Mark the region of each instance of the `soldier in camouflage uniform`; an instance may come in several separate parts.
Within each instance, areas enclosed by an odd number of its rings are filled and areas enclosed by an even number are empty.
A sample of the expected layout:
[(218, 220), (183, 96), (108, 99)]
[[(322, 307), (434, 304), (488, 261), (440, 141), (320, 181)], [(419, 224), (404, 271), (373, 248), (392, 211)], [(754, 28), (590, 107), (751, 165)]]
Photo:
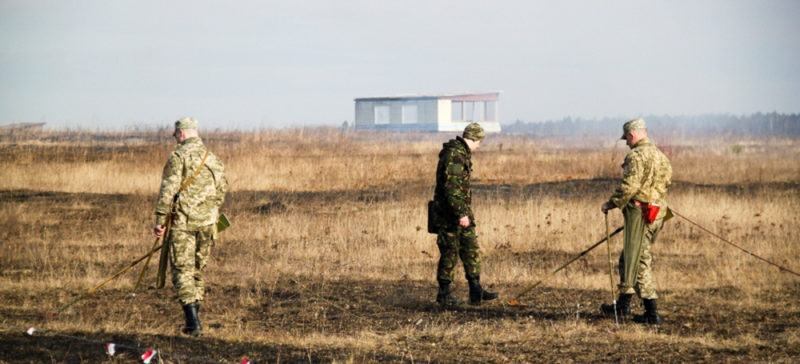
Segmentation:
[(169, 259), (171, 270), (171, 278), (186, 317), (186, 326), (181, 330), (187, 334), (195, 336), (202, 334), (202, 327), (198, 318), (199, 303), (203, 300), (204, 286), (202, 271), (206, 265), (214, 242), (217, 238), (217, 229), (216, 224), (227, 186), (223, 164), (220, 159), (208, 150), (197, 133), (197, 121), (192, 118), (184, 118), (175, 122), (175, 130), (173, 135), (179, 144), (170, 155), (164, 168), (160, 192), (156, 208), (156, 221), (153, 234), (158, 238), (164, 235), (168, 219), (172, 217), (172, 224), (164, 247), (169, 250)]
[(436, 184), (432, 210), (433, 228), (437, 234), (437, 243), (440, 253), (437, 272), (439, 287), (437, 302), (445, 306), (455, 306), (461, 303), (451, 296), (450, 286), (454, 279), (454, 269), (460, 256), (469, 286), (470, 304), (479, 305), (482, 300), (491, 300), (496, 298), (498, 294), (485, 291), (480, 284), (481, 265), (473, 212), (471, 208), (470, 174), (472, 170), (471, 153), (479, 147), (484, 137), (484, 129), (477, 123), (471, 123), (465, 129), (462, 137), (457, 137), (444, 144), (439, 156), (436, 177)]
[[(652, 260), (651, 249), (668, 213), (668, 208), (666, 200), (668, 188), (671, 184), (672, 170), (669, 160), (648, 138), (644, 120), (640, 118), (629, 121), (623, 125), (623, 138), (631, 149), (625, 158), (623, 165), (623, 180), (609, 200), (601, 205), (602, 213), (607, 213), (609, 209), (621, 208), (624, 218), (624, 246), (619, 262), (619, 270), (621, 282), (617, 306), (617, 314), (626, 317), (630, 315), (630, 302), (634, 292), (643, 300), (645, 314), (633, 316), (634, 321), (652, 324), (661, 324), (661, 318), (658, 313), (656, 302), (658, 296), (652, 274)], [(603, 304), (600, 309), (607, 314), (614, 314), (614, 305)], [(658, 205), (659, 209), (657, 214), (648, 214), (653, 205)]]

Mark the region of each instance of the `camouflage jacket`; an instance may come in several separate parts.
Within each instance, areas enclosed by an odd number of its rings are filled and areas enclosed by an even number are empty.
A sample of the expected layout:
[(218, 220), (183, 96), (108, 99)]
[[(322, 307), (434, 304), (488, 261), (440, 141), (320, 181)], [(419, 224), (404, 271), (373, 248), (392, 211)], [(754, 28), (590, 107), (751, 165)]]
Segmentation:
[(471, 152), (466, 143), (461, 137), (457, 137), (443, 144), (443, 148), (439, 154), (439, 160), (436, 175), (436, 184), (434, 198), (439, 208), (439, 215), (446, 225), (457, 225), (460, 218), (468, 215), (474, 221), (471, 204), (470, 174), (472, 170)]
[(623, 173), (623, 178), (621, 183), (609, 200), (616, 207), (623, 207), (631, 200), (658, 204), (662, 206), (662, 212), (666, 212), (666, 200), (668, 188), (671, 184), (672, 168), (668, 159), (648, 138), (642, 138), (630, 151), (626, 156), (622, 165)]
[[(224, 175), (224, 165), (218, 157), (209, 151), (208, 155), (200, 171), (186, 188), (180, 192), (175, 207), (176, 213), (173, 220), (172, 229), (192, 231), (205, 226), (215, 224), (218, 218), (219, 209), (223, 202), (227, 186), (227, 181)], [(184, 182), (193, 175), (200, 165), (207, 149), (199, 137), (192, 137), (187, 139), (176, 147), (170, 155), (164, 168), (160, 192), (156, 208), (156, 224), (165, 225), (175, 196)]]

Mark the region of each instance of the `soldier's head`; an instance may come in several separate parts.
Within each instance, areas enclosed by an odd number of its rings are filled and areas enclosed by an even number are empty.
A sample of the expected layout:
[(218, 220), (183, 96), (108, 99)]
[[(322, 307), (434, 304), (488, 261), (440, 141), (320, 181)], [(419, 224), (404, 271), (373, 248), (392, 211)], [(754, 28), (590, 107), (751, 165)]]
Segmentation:
[(623, 126), (623, 134), (621, 138), (622, 139), (626, 140), (626, 144), (630, 147), (633, 148), (636, 144), (640, 140), (647, 136), (646, 125), (644, 119), (640, 118), (636, 118), (627, 122)]
[(197, 127), (198, 123), (196, 119), (190, 117), (186, 117), (178, 120), (174, 123), (175, 127), (173, 135), (176, 139), (178, 143), (180, 143), (189, 138), (198, 136)]
[(481, 142), (484, 138), (485, 134), (484, 130), (481, 125), (475, 122), (472, 122), (466, 126), (463, 132), (462, 138), (468, 141), (471, 152), (479, 148)]

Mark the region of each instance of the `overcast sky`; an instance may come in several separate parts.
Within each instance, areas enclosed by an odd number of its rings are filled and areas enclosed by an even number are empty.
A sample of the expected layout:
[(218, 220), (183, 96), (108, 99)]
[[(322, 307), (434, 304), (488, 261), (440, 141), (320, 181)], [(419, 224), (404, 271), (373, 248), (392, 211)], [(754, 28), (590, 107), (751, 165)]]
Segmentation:
[(339, 125), (354, 118), (354, 98), (388, 95), (501, 91), (499, 109), (501, 123), (560, 119), (566, 116), (586, 118), (719, 113), (800, 112), (800, 1), (438, 1), (434, 0), (410, 1), (74, 1), (0, 0), (0, 124), (45, 121), (49, 127), (114, 128), (167, 125), (181, 116), (196, 116), (202, 128), (251, 128), (309, 125)]

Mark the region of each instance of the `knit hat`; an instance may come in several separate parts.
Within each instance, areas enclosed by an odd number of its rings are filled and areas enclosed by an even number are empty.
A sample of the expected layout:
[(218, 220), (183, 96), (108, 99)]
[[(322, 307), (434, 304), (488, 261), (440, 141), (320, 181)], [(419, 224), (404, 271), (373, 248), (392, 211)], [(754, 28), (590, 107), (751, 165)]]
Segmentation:
[(484, 129), (478, 123), (474, 122), (466, 126), (463, 133), (463, 138), (468, 139), (475, 141), (480, 141), (484, 138), (485, 134)]

